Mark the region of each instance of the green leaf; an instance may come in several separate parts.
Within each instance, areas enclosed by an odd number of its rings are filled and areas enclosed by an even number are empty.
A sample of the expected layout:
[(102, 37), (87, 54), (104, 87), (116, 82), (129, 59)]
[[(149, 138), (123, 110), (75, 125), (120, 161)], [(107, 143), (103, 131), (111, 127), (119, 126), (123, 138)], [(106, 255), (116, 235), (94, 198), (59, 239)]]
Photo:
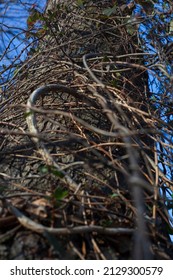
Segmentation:
[(50, 172), (57, 177), (62, 178), (64, 177), (64, 174), (60, 171), (58, 170), (53, 166), (50, 167)]
[(117, 193), (114, 193), (109, 197), (114, 198), (115, 198), (119, 196)]
[(172, 33), (173, 31), (173, 21), (172, 19), (169, 25), (169, 33)]
[(135, 28), (133, 24), (127, 24), (126, 27), (126, 29), (129, 35), (134, 35), (135, 31), (136, 32)]
[(110, 7), (103, 10), (103, 14), (109, 17), (110, 16), (114, 14), (115, 14), (115, 13), (117, 9), (115, 4), (112, 8)]
[(113, 87), (115, 87), (116, 89), (117, 85), (117, 80), (115, 79), (111, 81), (112, 88)]
[(41, 165), (40, 167), (39, 165), (38, 171), (43, 174), (45, 174), (49, 173), (49, 166), (45, 165)]
[(30, 112), (25, 112), (24, 115), (25, 119), (26, 118), (34, 113), (32, 112), (34, 111), (28, 111)]
[(53, 195), (54, 198), (58, 201), (62, 200), (63, 199), (68, 195), (68, 191), (63, 189), (59, 187), (55, 190), (55, 191)]
[(78, 0), (76, 1), (78, 6), (79, 7), (82, 9), (84, 8), (84, 2), (82, 0)]
[(33, 9), (27, 19), (27, 24), (28, 28), (33, 27), (34, 25), (37, 21), (42, 19), (42, 15), (38, 10), (34, 9)]
[(101, 223), (101, 226), (106, 227), (108, 227), (112, 225), (112, 221), (110, 220), (103, 220), (99, 223)]
[(56, 167), (47, 165), (42, 165), (38, 168), (39, 172), (41, 172), (43, 174), (51, 173), (57, 177), (59, 178), (63, 178), (64, 176), (63, 172), (62, 172), (58, 170), (57, 169)]
[(109, 62), (109, 59), (107, 55), (104, 55), (103, 60), (103, 62)]

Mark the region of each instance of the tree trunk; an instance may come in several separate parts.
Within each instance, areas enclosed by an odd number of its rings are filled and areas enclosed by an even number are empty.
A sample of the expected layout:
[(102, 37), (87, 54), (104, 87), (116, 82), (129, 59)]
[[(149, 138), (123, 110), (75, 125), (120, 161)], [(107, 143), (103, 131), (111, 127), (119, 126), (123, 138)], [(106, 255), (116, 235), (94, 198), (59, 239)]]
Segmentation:
[[(2, 150), (2, 170), (7, 175), (9, 187), (17, 188), (18, 184), (34, 192), (47, 194), (51, 203), (46, 202), (46, 212), (38, 217), (39, 222), (47, 227), (43, 228), (33, 225), (32, 229), (26, 222), (24, 226), (30, 230), (43, 234), (54, 249), (55, 253), (51, 251), (51, 258), (110, 259), (158, 259), (163, 258), (168, 259), (172, 257), (168, 232), (162, 228), (169, 223), (167, 214), (158, 192), (160, 180), (155, 180), (158, 171), (155, 165), (154, 151), (155, 141), (153, 134), (155, 109), (150, 104), (150, 96), (148, 88), (148, 75), (145, 67), (140, 44), (137, 24), (130, 25), (129, 20), (132, 16), (133, 5), (126, 5), (126, 1), (120, 1), (118, 6), (112, 1), (84, 1), (79, 5), (77, 1), (48, 1), (46, 9), (42, 19), (45, 33), (39, 40), (36, 53), (28, 57), (28, 62), (19, 74), (18, 83), (10, 86), (14, 91), (13, 104), (17, 105), (15, 109), (11, 109), (10, 118), (6, 110), (3, 115), (7, 120), (14, 121), (19, 130), (17, 134), (12, 123), (11, 135), (7, 134), (4, 138), (5, 144)], [(20, 96), (20, 102), (27, 104), (27, 112), (23, 116), (23, 111), (18, 102)], [(52, 238), (50, 234), (60, 235), (56, 241)], [(46, 253), (41, 258), (47, 257)], [(160, 172), (158, 176), (162, 177)]]

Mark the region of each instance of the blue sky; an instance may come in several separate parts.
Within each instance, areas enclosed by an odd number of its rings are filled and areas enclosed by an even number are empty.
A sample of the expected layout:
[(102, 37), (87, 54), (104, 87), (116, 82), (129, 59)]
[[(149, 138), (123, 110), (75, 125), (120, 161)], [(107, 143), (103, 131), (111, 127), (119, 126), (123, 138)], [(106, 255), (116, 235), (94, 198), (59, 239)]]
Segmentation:
[(12, 65), (16, 59), (16, 63), (19, 63), (25, 59), (27, 52), (23, 50), (28, 46), (28, 40), (26, 39), (26, 35), (25, 31), (27, 30), (27, 26), (26, 22), (29, 14), (29, 9), (32, 5), (36, 5), (36, 7), (42, 11), (46, 3), (46, 0), (38, 1), (40, 0), (31, 0), (27, 1), (17, 0), (9, 1), (11, 0), (6, 0), (0, 4), (0, 74), (1, 72), (0, 84), (2, 84), (10, 74), (12, 70), (5, 71), (6, 67)]

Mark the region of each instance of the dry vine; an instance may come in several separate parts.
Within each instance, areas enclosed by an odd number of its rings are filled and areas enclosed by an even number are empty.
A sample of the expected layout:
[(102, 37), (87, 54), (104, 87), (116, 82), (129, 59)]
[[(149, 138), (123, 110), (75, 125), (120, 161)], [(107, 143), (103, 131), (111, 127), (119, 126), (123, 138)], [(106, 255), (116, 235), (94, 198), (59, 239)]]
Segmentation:
[[(46, 243), (45, 255), (38, 256), (36, 252), (26, 252), (24, 257), (21, 252), (19, 258), (73, 258), (88, 259), (163, 258), (168, 259), (172, 257), (171, 250), (172, 246), (166, 229), (163, 225), (170, 227), (168, 214), (164, 204), (164, 196), (160, 195), (160, 190), (173, 189), (172, 181), (158, 168), (156, 143), (160, 143), (166, 149), (170, 149), (171, 143), (164, 144), (159, 127), (164, 125), (167, 133), (171, 133), (171, 127), (158, 118), (156, 110), (151, 101), (147, 83), (147, 69), (143, 64), (143, 53), (137, 42), (137, 28), (131, 36), (128, 31), (126, 19), (129, 12), (129, 6), (118, 7), (114, 16), (103, 15), (108, 3), (98, 4), (87, 4), (83, 9), (74, 4), (69, 5), (59, 4), (55, 9), (42, 15), (42, 21), (48, 26), (45, 34), (40, 38), (38, 48), (35, 53), (29, 56), (8, 84), (6, 92), (10, 92), (10, 97), (6, 96), (1, 104), (1, 149), (0, 153), (1, 161), (1, 207), (2, 217), (0, 221), (3, 225), (5, 220), (11, 236), (19, 233), (17, 229), (11, 233), (11, 213), (17, 218), (13, 221), (15, 225), (19, 223), (25, 228), (44, 236), (44, 241), (51, 244), (53, 252)], [(12, 249), (7, 258), (17, 258)], [(53, 236), (60, 235), (61, 244)], [(43, 244), (42, 236), (39, 241)]]

